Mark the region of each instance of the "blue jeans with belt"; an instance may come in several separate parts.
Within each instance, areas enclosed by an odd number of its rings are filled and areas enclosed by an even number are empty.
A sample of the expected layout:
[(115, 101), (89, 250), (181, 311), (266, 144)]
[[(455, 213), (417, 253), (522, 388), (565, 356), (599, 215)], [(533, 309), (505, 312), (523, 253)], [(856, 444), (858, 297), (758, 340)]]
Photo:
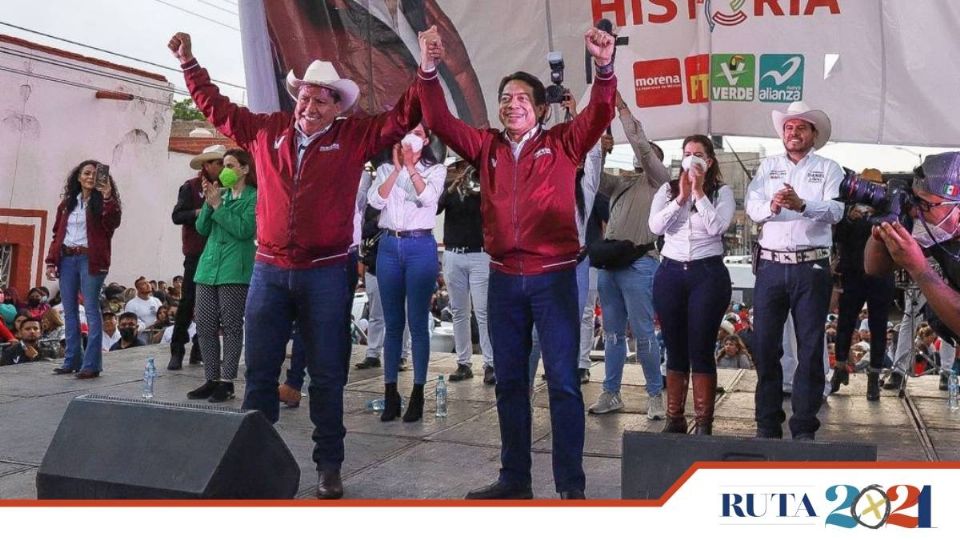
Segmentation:
[[(102, 285), (107, 273), (89, 275), (88, 257), (85, 253), (79, 255), (63, 255), (58, 268), (65, 322), (66, 349), (64, 362), (62, 367), (66, 369), (79, 370), (99, 373), (102, 369), (102, 319), (99, 299)], [(81, 352), (81, 335), (79, 313), (78, 293), (83, 293), (83, 301), (88, 327), (87, 347)]]
[(315, 427), (312, 438), (315, 444), (313, 459), (321, 471), (339, 470), (344, 457), (343, 392), (347, 379), (350, 349), (348, 326), (352, 295), (350, 291), (350, 261), (345, 259), (333, 265), (310, 269), (292, 270), (261, 262), (255, 263), (246, 303), (245, 335), (246, 391), (242, 408), (262, 411), (270, 421), (275, 423), (279, 418), (278, 382), (293, 321), (297, 322), (310, 377), (309, 394), (310, 417)]
[(586, 488), (582, 463), (584, 436), (584, 407), (577, 371), (578, 364), (580, 315), (577, 310), (577, 289), (575, 271), (571, 269), (530, 276), (510, 275), (491, 268), (488, 295), (489, 326), (495, 361), (497, 407), (501, 437), (501, 460), (500, 481), (511, 486), (524, 487), (531, 484), (531, 424), (529, 358), (534, 325), (540, 337), (548, 388), (551, 415), (553, 472), (557, 492)]
[(822, 403), (825, 378), (823, 363), (825, 320), (828, 311), (832, 289), (832, 279), (828, 258), (796, 264), (787, 264), (760, 259), (757, 270), (754, 299), (754, 357), (758, 379), (755, 396), (755, 411), (758, 434), (768, 437), (782, 437), (782, 423), (786, 418), (782, 404), (783, 373), (780, 361), (783, 338), (783, 329), (788, 313), (792, 313), (796, 331), (798, 367), (794, 377), (791, 400), (793, 412), (789, 425), (792, 434), (815, 433), (821, 424), (816, 416)]

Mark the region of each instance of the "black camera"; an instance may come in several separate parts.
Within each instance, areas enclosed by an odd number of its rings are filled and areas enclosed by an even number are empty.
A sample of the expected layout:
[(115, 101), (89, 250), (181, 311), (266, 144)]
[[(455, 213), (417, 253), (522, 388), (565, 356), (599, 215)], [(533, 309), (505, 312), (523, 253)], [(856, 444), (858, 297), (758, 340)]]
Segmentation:
[(569, 90), (562, 86), (564, 78), (564, 63), (562, 53), (558, 51), (552, 51), (547, 55), (547, 59), (550, 69), (550, 77), (552, 84), (546, 88), (546, 104), (561, 104), (564, 100), (565, 96), (569, 93)]
[(912, 230), (912, 217), (910, 212), (915, 204), (915, 197), (909, 180), (898, 177), (889, 178), (886, 184), (878, 184), (865, 179), (850, 169), (844, 168), (845, 175), (840, 185), (838, 201), (863, 204), (870, 206), (877, 212), (867, 220), (871, 225), (878, 225), (884, 222), (899, 222), (908, 230)]

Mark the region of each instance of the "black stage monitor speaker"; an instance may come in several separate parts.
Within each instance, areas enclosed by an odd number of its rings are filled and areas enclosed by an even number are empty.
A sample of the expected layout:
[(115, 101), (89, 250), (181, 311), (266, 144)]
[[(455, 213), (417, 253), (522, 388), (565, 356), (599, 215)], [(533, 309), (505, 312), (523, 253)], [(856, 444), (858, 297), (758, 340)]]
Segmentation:
[(85, 395), (76, 398), (69, 404), (39, 469), (36, 480), (38, 499), (274, 499), (293, 498), (299, 489), (300, 469), (291, 452), (266, 418), (258, 411), (239, 412), (212, 406), (175, 404), (142, 400)]
[(875, 445), (843, 442), (813, 442), (721, 436), (700, 436), (679, 434), (626, 431), (623, 436), (621, 486), (623, 499), (658, 499), (696, 461), (877, 461), (877, 449)]

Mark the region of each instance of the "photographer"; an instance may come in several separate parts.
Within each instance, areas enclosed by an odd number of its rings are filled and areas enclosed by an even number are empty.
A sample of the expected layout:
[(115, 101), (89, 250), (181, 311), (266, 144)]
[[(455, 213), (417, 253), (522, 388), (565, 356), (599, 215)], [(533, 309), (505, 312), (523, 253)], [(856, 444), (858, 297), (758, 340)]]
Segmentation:
[[(836, 363), (831, 381), (831, 393), (837, 392), (841, 386), (849, 383), (847, 360), (850, 353), (853, 332), (858, 323), (858, 316), (865, 301), (868, 307), (870, 335), (870, 365), (867, 375), (867, 401), (878, 401), (880, 396), (879, 376), (884, 358), (883, 352), (886, 348), (886, 328), (895, 289), (893, 275), (877, 276), (867, 275), (864, 270), (864, 250), (871, 233), (871, 225), (868, 220), (875, 212), (874, 208), (861, 204), (848, 204), (844, 218), (837, 226), (834, 238), (839, 256), (837, 266), (842, 290), (839, 300), (839, 313), (836, 336)], [(878, 169), (864, 170), (862, 177), (881, 184), (883, 180)]]
[[(922, 165), (914, 171), (913, 194), (917, 214), (912, 233), (899, 223), (884, 223), (873, 228), (872, 236), (866, 245), (865, 264), (867, 273), (876, 276), (888, 275), (898, 267), (906, 269), (927, 299), (929, 321), (932, 327), (944, 338), (955, 343), (960, 332), (960, 152), (949, 152), (927, 157)], [(938, 275), (926, 260), (929, 255), (940, 264), (945, 278)]]

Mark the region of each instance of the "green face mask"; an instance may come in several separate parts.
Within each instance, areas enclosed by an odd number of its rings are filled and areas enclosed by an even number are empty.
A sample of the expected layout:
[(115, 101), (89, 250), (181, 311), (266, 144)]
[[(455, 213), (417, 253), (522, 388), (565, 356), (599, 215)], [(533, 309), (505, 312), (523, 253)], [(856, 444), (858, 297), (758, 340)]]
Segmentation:
[(220, 182), (223, 187), (228, 188), (232, 188), (236, 184), (239, 179), (237, 173), (232, 169), (224, 167), (221, 171), (219, 177)]

